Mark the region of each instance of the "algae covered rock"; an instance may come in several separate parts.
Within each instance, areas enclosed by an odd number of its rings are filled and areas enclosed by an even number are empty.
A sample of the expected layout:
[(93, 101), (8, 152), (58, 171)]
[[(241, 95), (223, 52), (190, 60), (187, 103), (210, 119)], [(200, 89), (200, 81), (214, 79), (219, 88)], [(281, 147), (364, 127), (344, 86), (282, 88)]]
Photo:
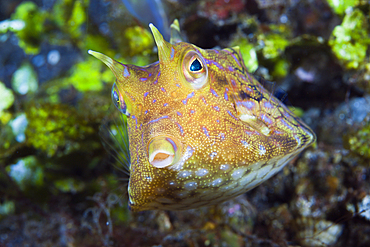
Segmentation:
[(365, 60), (367, 48), (370, 43), (370, 39), (368, 31), (368, 21), (363, 13), (359, 9), (355, 9), (344, 16), (342, 24), (335, 27), (332, 33), (332, 35), (329, 41), (329, 44), (332, 48), (333, 52), (342, 63), (349, 69), (355, 69), (362, 65)]

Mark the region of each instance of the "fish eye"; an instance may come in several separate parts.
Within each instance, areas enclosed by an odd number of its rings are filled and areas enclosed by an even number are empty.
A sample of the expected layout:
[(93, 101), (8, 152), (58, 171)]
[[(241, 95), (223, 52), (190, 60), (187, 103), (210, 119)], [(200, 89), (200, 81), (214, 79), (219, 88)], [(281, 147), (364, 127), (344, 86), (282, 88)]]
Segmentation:
[(167, 136), (157, 136), (150, 140), (147, 147), (147, 154), (149, 162), (153, 167), (159, 168), (164, 168), (174, 164), (179, 160), (181, 149), (180, 151), (180, 147), (174, 139)]
[(112, 90), (111, 95), (113, 103), (118, 110), (122, 113), (126, 115), (130, 115), (129, 114), (127, 110), (127, 106), (115, 82), (112, 87)]
[(202, 69), (202, 66), (200, 62), (196, 57), (191, 64), (190, 67), (190, 71), (194, 72), (199, 71)]
[(199, 89), (201, 88), (206, 84), (208, 75), (208, 71), (204, 58), (198, 52), (194, 51), (188, 51), (184, 57), (182, 64), (183, 76), (184, 74), (185, 79), (189, 84), (189, 85), (195, 89)]

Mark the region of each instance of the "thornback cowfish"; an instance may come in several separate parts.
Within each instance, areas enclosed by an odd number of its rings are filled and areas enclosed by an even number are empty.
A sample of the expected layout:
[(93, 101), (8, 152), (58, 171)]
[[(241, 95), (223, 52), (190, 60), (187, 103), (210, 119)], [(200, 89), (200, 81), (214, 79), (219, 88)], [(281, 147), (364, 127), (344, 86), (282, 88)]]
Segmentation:
[(127, 116), (130, 159), (130, 175), (128, 188), (129, 206), (132, 211), (160, 209), (171, 210), (184, 210), (219, 203), (242, 194), (260, 184), (278, 172), (299, 153), (315, 141), (315, 134), (308, 126), (268, 91), (247, 71), (238, 47), (228, 48), (220, 50), (210, 49), (206, 50), (182, 41), (178, 21), (176, 20), (171, 26), (171, 41), (167, 42), (153, 24), (149, 25), (155, 40), (158, 50), (159, 61), (143, 67), (122, 64), (100, 53), (90, 50), (89, 53), (102, 61), (112, 70), (116, 77), (112, 90), (113, 102), (119, 111)]

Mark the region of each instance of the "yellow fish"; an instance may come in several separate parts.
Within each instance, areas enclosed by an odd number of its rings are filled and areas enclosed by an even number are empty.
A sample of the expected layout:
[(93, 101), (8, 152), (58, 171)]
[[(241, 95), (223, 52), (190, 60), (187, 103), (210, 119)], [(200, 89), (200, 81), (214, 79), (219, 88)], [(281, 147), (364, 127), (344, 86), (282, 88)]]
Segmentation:
[(105, 63), (115, 73), (116, 81), (112, 90), (112, 99), (118, 110), (127, 116), (130, 158), (129, 205), (132, 211), (160, 209), (171, 210), (182, 210), (216, 204), (237, 196), (255, 187), (271, 177), (282, 169), (286, 163), (315, 141), (316, 137), (313, 131), (258, 82), (246, 69), (238, 47), (216, 50), (204, 50), (194, 45), (181, 41), (179, 25), (176, 20), (171, 26), (171, 42), (166, 42), (153, 24), (149, 25), (158, 48), (159, 61), (144, 67), (122, 64), (98, 52), (88, 52)]

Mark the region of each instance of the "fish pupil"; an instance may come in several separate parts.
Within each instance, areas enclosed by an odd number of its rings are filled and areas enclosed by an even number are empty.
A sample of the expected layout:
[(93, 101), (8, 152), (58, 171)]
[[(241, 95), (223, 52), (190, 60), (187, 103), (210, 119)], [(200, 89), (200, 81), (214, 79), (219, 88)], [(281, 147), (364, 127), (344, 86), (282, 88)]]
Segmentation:
[(122, 100), (121, 99), (117, 88), (116, 85), (113, 85), (112, 93), (111, 95), (113, 103), (118, 110), (122, 113), (127, 115), (127, 110), (125, 102)]
[(199, 60), (197, 59), (195, 59), (192, 63), (190, 67), (190, 71), (195, 72), (193, 71), (198, 71), (202, 69), (202, 66)]
[(113, 91), (113, 96), (112, 94), (113, 98), (112, 96), (113, 100), (113, 102), (117, 107), (119, 104), (119, 97), (117, 91)]

